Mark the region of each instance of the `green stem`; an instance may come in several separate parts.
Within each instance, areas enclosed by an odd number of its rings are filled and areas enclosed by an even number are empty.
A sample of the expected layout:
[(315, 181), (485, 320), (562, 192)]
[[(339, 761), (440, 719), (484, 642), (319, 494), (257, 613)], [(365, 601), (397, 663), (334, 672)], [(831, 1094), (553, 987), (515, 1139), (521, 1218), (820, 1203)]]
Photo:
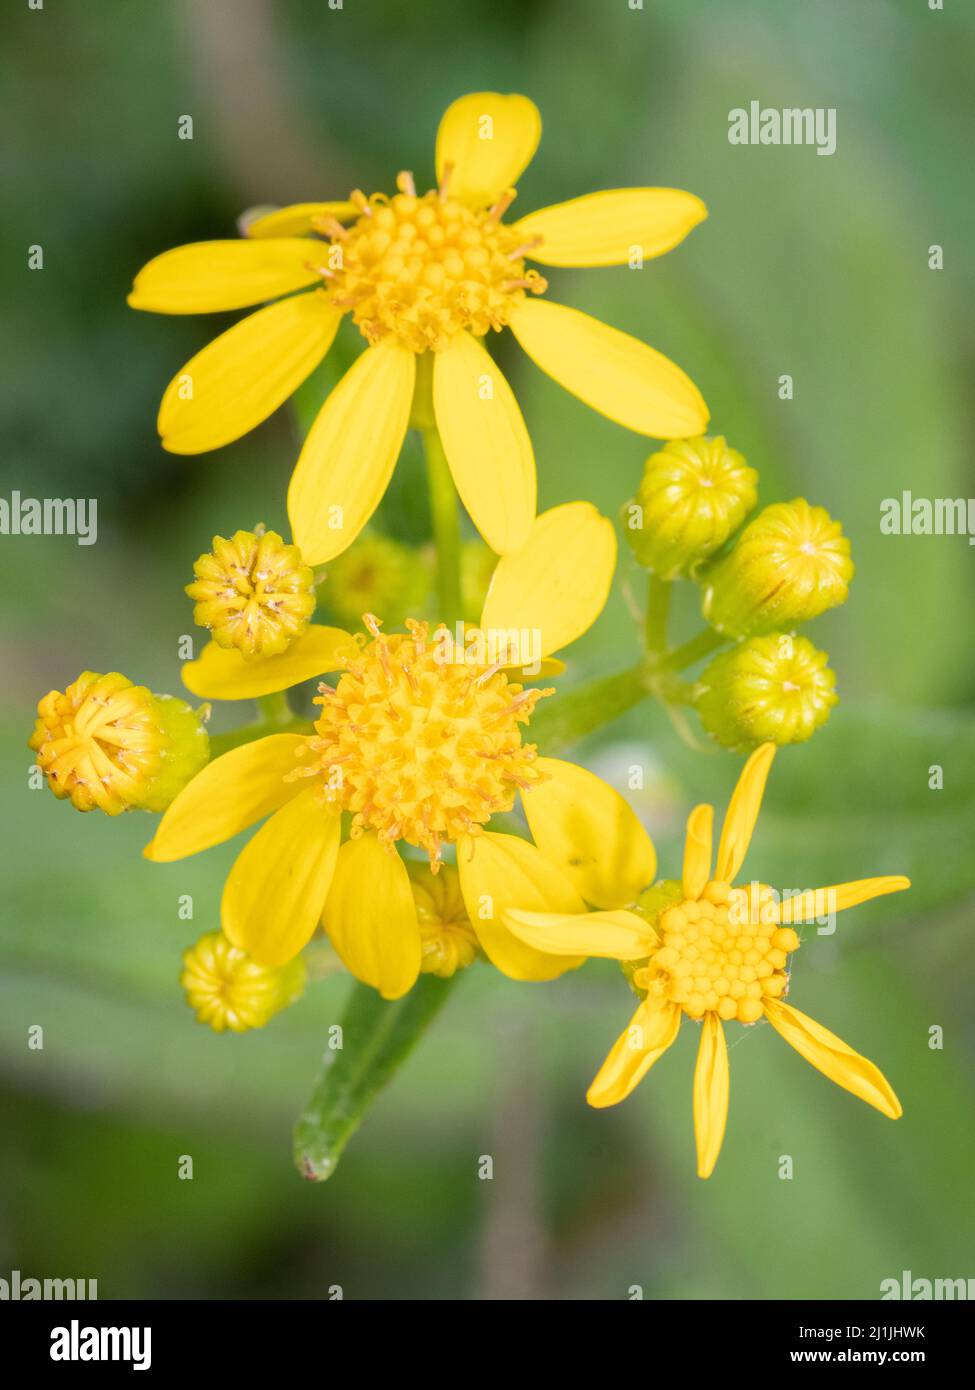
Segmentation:
[(710, 628), (705, 628), (694, 638), (668, 653), (659, 663), (658, 670), (677, 672), (693, 665), (719, 648), (728, 644), (732, 640)]
[(451, 625), (462, 618), (460, 579), (460, 522), (456, 492), (436, 425), (424, 428), (421, 432), (426, 462), (432, 526), (436, 549), (436, 581), (440, 620)]
[(258, 697), (257, 704), (261, 722), (278, 724), (287, 722), (292, 718), (286, 690)]
[(652, 573), (649, 578), (647, 606), (645, 622), (645, 643), (648, 654), (656, 655), (665, 651), (667, 644), (667, 624), (673, 585)]
[(573, 744), (583, 737), (615, 719), (640, 702), (651, 693), (643, 663), (611, 676), (598, 678), (551, 701), (541, 701), (532, 717), (530, 734), (533, 741), (537, 740), (546, 754)]
[(325, 1067), (308, 1103), (294, 1128), (294, 1156), (299, 1172), (310, 1181), (321, 1182), (332, 1176), (347, 1142), (358, 1127), (369, 1104), (405, 1060), (447, 998), (460, 975), (445, 979), (423, 974), (409, 992), (397, 1001), (385, 1002), (373, 988), (357, 983), (353, 986), (341, 1023), (341, 1048), (326, 1054)]

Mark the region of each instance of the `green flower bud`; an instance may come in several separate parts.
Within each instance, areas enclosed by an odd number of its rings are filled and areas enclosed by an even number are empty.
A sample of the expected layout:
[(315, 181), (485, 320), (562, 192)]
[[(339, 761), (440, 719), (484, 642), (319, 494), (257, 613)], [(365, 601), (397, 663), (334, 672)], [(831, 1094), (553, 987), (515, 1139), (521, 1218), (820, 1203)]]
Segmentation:
[(643, 477), (628, 516), (627, 537), (639, 563), (667, 581), (685, 573), (721, 547), (756, 504), (757, 472), (748, 466), (742, 454), (728, 447), (724, 437), (702, 437), (671, 441), (646, 460)]
[(430, 582), (430, 572), (415, 550), (391, 538), (376, 532), (364, 532), (354, 545), (328, 563), (326, 574), (327, 583), (322, 596), (336, 619), (345, 627), (359, 626), (363, 612), (381, 613), (389, 628), (400, 626), (406, 617), (413, 615), (422, 608)]
[(717, 631), (737, 638), (794, 627), (845, 601), (854, 569), (850, 556), (850, 545), (839, 524), (822, 507), (812, 507), (802, 498), (766, 507), (741, 533), (728, 554), (718, 560), (702, 575), (704, 617)]
[(826, 654), (816, 649), (805, 637), (778, 633), (750, 639), (715, 657), (700, 677), (695, 703), (704, 728), (723, 746), (739, 751), (746, 751), (766, 742), (782, 745), (806, 741), (827, 719), (838, 698), (835, 692), (835, 677)]

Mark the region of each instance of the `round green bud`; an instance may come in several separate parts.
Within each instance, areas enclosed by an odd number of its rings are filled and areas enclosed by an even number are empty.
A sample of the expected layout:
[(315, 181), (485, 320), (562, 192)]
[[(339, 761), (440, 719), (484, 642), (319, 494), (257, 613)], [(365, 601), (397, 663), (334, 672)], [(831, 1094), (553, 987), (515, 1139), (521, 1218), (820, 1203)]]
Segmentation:
[(378, 532), (367, 531), (348, 549), (330, 561), (327, 567), (323, 599), (336, 619), (345, 627), (358, 626), (364, 612), (380, 613), (387, 628), (399, 627), (406, 617), (415, 615), (423, 607), (430, 580), (429, 570), (416, 550)]
[(703, 673), (697, 686), (695, 704), (704, 727), (722, 746), (739, 751), (750, 750), (765, 742), (781, 745), (806, 741), (825, 722), (838, 699), (835, 689), (835, 675), (829, 667), (827, 655), (814, 647), (805, 637), (776, 633), (747, 640), (714, 658)]
[(703, 589), (702, 611), (706, 620), (719, 632), (734, 637), (745, 637), (794, 627), (845, 601), (854, 571), (849, 544), (840, 526), (823, 507), (812, 507), (802, 498), (766, 507), (739, 535), (730, 551), (699, 576)]
[(667, 581), (685, 574), (722, 546), (756, 504), (758, 474), (738, 451), (729, 448), (724, 437), (701, 437), (671, 441), (647, 459), (639, 489), (625, 516), (627, 537), (639, 563)]

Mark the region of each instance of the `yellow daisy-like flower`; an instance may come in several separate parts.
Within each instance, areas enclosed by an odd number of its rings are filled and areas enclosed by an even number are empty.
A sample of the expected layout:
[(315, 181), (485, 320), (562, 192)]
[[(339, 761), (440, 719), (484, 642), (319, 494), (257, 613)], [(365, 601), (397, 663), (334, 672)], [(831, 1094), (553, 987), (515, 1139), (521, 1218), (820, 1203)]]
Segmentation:
[[(604, 956), (623, 962), (643, 1000), (590, 1086), (586, 1099), (597, 1109), (623, 1101), (675, 1040), (683, 1014), (702, 1024), (694, 1086), (694, 1115), (699, 1177), (708, 1178), (717, 1160), (725, 1130), (730, 1089), (724, 1021), (754, 1024), (764, 1017), (815, 1068), (892, 1119), (901, 1116), (901, 1104), (880, 1071), (823, 1026), (782, 1001), (789, 988), (788, 957), (801, 943), (792, 926), (911, 886), (904, 876), (877, 877), (814, 890), (778, 900), (769, 885), (732, 886), (749, 846), (776, 747), (765, 743), (748, 760), (732, 796), (712, 868), (712, 806), (699, 805), (689, 817), (681, 883), (657, 885), (629, 910), (574, 915), (510, 907), (503, 915), (504, 925), (532, 948), (564, 956)], [(596, 855), (609, 878), (614, 864), (595, 835), (577, 833), (577, 853)]]
[[(522, 673), (562, 669), (550, 656), (585, 632), (605, 605), (615, 564), (616, 540), (611, 524), (588, 503), (571, 503), (539, 515), (524, 550), (498, 561), (477, 630), (430, 631), (417, 622), (404, 634), (385, 634), (376, 618), (368, 617), (369, 638), (345, 638), (351, 654), (333, 666), (343, 672), (335, 687), (322, 685), (320, 716), (311, 737), (279, 732), (234, 749), (214, 760), (174, 801), (145, 852), (151, 860), (169, 862), (212, 846), (269, 817), (240, 853), (228, 877), (222, 900), (222, 927), (229, 940), (261, 965), (278, 966), (298, 955), (322, 920), (339, 956), (357, 977), (394, 999), (409, 990), (422, 967), (423, 935), (408, 870), (395, 848), (400, 841), (425, 849), (436, 872), (444, 845), (456, 845), (461, 887), (468, 917), (491, 961), (517, 978), (551, 978), (573, 965), (528, 948), (499, 921), (503, 904), (540, 901), (566, 911), (584, 910), (571, 870), (563, 871), (524, 840), (483, 830), (492, 815), (512, 809), (518, 793), (533, 787), (530, 817), (537, 841), (545, 834), (546, 804), (556, 825), (566, 813), (565, 788), (576, 774), (586, 778), (586, 795), (603, 784), (567, 764), (541, 758), (522, 736), (537, 700), (550, 692), (522, 688)], [(341, 844), (343, 811), (350, 837)]]
[(322, 564), (349, 546), (372, 515), (386, 489), (409, 425), (420, 356), (433, 353), (432, 396), (437, 426), (460, 497), (488, 544), (501, 555), (523, 547), (536, 509), (536, 476), (532, 445), (514, 394), (480, 339), (507, 326), (537, 365), (591, 407), (638, 433), (662, 439), (702, 434), (709, 415), (697, 388), (679, 368), (647, 345), (576, 310), (543, 299), (547, 282), (526, 261), (554, 267), (629, 265), (670, 251), (707, 213), (701, 199), (677, 189), (643, 188), (602, 191), (537, 211), (510, 224), (501, 220), (515, 197), (514, 185), (534, 154), (542, 131), (538, 108), (525, 96), (477, 92), (454, 101), (441, 121), (436, 143), (437, 188), (420, 196), (409, 173), (400, 174), (395, 195), (353, 193), (348, 201), (298, 204), (255, 219), (244, 240), (197, 243), (166, 252), (148, 263), (136, 278), (129, 302), (134, 308), (178, 314), (233, 310), (276, 299), (223, 333), (186, 364), (165, 391), (157, 423), (166, 449), (189, 455), (219, 447), (247, 433), (280, 406), (324, 359), (344, 314), (349, 313), (369, 344), (326, 400), (307, 437), (291, 482), (288, 503), (293, 535), (308, 564)]

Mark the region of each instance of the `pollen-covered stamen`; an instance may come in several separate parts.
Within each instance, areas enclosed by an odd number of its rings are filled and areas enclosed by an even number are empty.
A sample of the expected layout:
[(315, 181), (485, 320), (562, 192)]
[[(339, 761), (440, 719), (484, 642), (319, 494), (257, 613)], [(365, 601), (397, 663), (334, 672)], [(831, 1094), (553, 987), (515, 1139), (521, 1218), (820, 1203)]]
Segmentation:
[(402, 839), (428, 852), (434, 870), (440, 863), (442, 846), (479, 829), (492, 815), (512, 809), (517, 791), (541, 781), (535, 746), (522, 743), (522, 726), (527, 724), (538, 700), (552, 691), (525, 691), (501, 670), (492, 671), (445, 659), (443, 645), (424, 623), (408, 622), (409, 633), (385, 634), (372, 614), (363, 619), (370, 635), (335, 687), (322, 687), (320, 716), (303, 752), (307, 762), (295, 775), (321, 777), (325, 800), (352, 814), (352, 836), (371, 829), (387, 842)]
[(640, 988), (680, 1006), (691, 1017), (700, 1018), (707, 1012), (716, 1012), (721, 1019), (753, 1023), (763, 1016), (763, 1000), (780, 998), (788, 988), (787, 956), (799, 946), (799, 936), (790, 928), (781, 928), (771, 920), (774, 894), (765, 884), (736, 889), (724, 882), (709, 881), (699, 899), (682, 901), (662, 912), (659, 922), (662, 943), (645, 966), (634, 973), (634, 983)]
[(238, 531), (230, 540), (214, 536), (212, 552), (203, 555), (193, 564), (197, 579), (185, 590), (196, 602), (194, 621), (209, 628), (215, 641), (224, 648), (237, 648), (245, 658), (265, 657), (282, 652), (304, 631), (315, 608), (313, 569), (304, 565), (298, 547), (285, 544), (279, 534), (258, 528), (255, 532)]
[(522, 255), (537, 242), (528, 243), (499, 221), (515, 197), (515, 189), (507, 190), (488, 211), (475, 211), (449, 196), (450, 167), (446, 166), (440, 187), (418, 197), (411, 174), (404, 172), (397, 178), (398, 193), (389, 198), (377, 193), (369, 200), (358, 190), (349, 196), (361, 215), (349, 226), (333, 232), (326, 221), (317, 227), (336, 244), (325, 277), (332, 304), (352, 309), (354, 321), (371, 344), (393, 335), (416, 353), (442, 349), (456, 332), (465, 329), (477, 336), (502, 328), (526, 293), (542, 294), (548, 285), (538, 272), (526, 268)]

